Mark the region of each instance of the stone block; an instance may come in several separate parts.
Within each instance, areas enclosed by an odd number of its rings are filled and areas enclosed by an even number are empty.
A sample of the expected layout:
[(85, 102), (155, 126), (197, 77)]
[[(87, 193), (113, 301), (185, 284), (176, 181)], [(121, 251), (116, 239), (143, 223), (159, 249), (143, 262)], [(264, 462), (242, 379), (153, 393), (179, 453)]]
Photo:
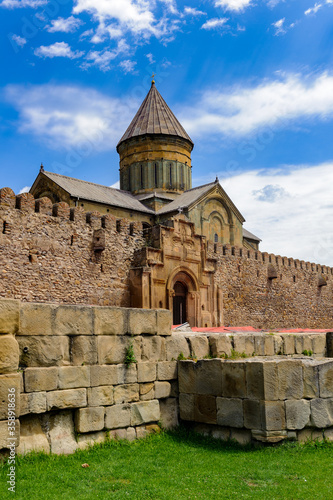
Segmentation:
[(135, 383), (137, 384), (129, 384), (116, 386), (114, 389), (114, 403), (117, 404), (125, 403), (130, 402), (134, 402), (139, 401), (139, 384)]
[(26, 368), (24, 372), (24, 382), (25, 392), (52, 391), (58, 388), (58, 367), (50, 367), (48, 368)]
[(94, 307), (95, 325), (95, 335), (123, 335), (127, 333), (127, 310), (123, 308), (107, 307)]
[(164, 429), (171, 429), (176, 428), (179, 424), (178, 414), (179, 410), (178, 406), (178, 402), (176, 398), (169, 398), (160, 401), (160, 420), (162, 425)]
[(16, 417), (19, 417), (20, 413), (20, 398), (21, 380), (21, 376), (18, 372), (14, 374), (8, 374), (0, 375), (0, 420), (5, 420), (8, 416), (8, 409), (15, 410)]
[(35, 303), (21, 303), (20, 310), (20, 330), (19, 335), (37, 336), (42, 335), (56, 335), (60, 332), (55, 331), (53, 327), (54, 319), (56, 313), (57, 307), (56, 305)]
[(279, 355), (283, 354), (283, 340), (281, 336), (276, 334), (273, 336), (274, 344), (274, 349), (275, 355)]
[(90, 387), (90, 367), (86, 366), (70, 366), (66, 367), (61, 367), (58, 369), (59, 385), (59, 389), (68, 389), (86, 387)]
[(275, 348), (274, 339), (274, 335), (268, 334), (266, 334), (264, 338), (264, 346), (265, 356), (274, 356), (275, 354)]
[(284, 430), (273, 431), (257, 430), (252, 430), (251, 432), (253, 439), (254, 439), (261, 442), (274, 444), (284, 440), (288, 438), (288, 432)]
[(295, 353), (297, 354), (301, 354), (305, 350), (309, 351), (312, 350), (312, 340), (309, 334), (295, 334)]
[(20, 303), (18, 300), (6, 299), (0, 299), (0, 333), (9, 334), (15, 334), (19, 332), (20, 313), (19, 312)]
[(103, 431), (98, 431), (100, 432), (95, 432), (84, 434), (77, 436), (77, 440), (78, 446), (81, 450), (84, 450), (96, 444), (101, 444), (105, 442), (107, 438), (107, 433)]
[(136, 435), (137, 439), (142, 439), (146, 438), (149, 434), (145, 426), (138, 426), (140, 427), (136, 427)]
[(259, 334), (255, 334), (253, 335), (254, 343), (254, 351), (256, 356), (264, 356), (265, 354), (265, 341), (264, 334), (260, 333)]
[(178, 362), (176, 361), (167, 361), (163, 362), (159, 362), (157, 365), (157, 379), (160, 380), (173, 380), (177, 379), (178, 375)]
[(128, 427), (131, 425), (131, 409), (130, 411), (131, 405), (129, 404), (119, 404), (121, 405), (116, 405), (109, 407), (105, 409), (105, 427), (108, 429), (114, 429)]
[(38, 414), (47, 412), (47, 407), (46, 392), (36, 392), (34, 393), (25, 393), (21, 394), (20, 399), (20, 415), (23, 416), (29, 414)]
[(13, 425), (11, 433), (12, 431), (14, 434), (13, 436), (9, 436), (8, 426), (8, 422), (6, 420), (2, 421), (0, 421), (0, 450), (3, 449), (8, 449), (8, 445), (14, 443), (16, 444), (16, 447), (18, 447), (20, 440), (20, 422), (17, 418), (17, 420), (15, 420), (15, 428)]
[(307, 428), (300, 430), (297, 435), (297, 438), (299, 442), (303, 443), (317, 441), (323, 441), (324, 437), (324, 434), (322, 430), (313, 429)]
[(99, 364), (113, 364), (124, 363), (127, 349), (129, 345), (129, 339), (125, 337), (115, 336), (101, 336), (97, 338), (98, 352), (98, 360)]
[(301, 399), (303, 396), (303, 379), (302, 362), (294, 359), (295, 360), (287, 360), (278, 362), (277, 366), (278, 368), (278, 387), (279, 385), (278, 398), (279, 400), (292, 399)]
[(108, 365), (102, 366), (90, 366), (90, 376), (91, 374), (90, 381), (92, 387), (106, 385), (104, 386), (116, 385), (119, 383), (118, 380), (119, 379), (118, 372), (118, 367), (115, 365), (108, 366)]
[(53, 391), (47, 393), (47, 407), (48, 411), (51, 410), (73, 408), (78, 408), (87, 406), (87, 393), (86, 389), (69, 389), (67, 390)]
[(45, 415), (43, 418), (44, 425), (49, 427), (49, 435), (51, 446), (51, 453), (60, 455), (61, 454), (65, 454), (65, 455), (73, 453), (79, 448), (75, 438), (73, 415), (71, 411), (66, 411), (58, 414)]
[(264, 361), (263, 366), (263, 372), (264, 394), (264, 399), (268, 401), (273, 401), (278, 399), (279, 393), (279, 387), (278, 372), (277, 363), (274, 361)]
[(75, 365), (92, 365), (97, 364), (98, 360), (97, 351), (97, 338), (93, 336), (74, 336), (72, 340), (71, 348), (72, 362)]
[(20, 444), (17, 449), (17, 453), (23, 455), (33, 451), (38, 452), (50, 453), (50, 445), (46, 435), (43, 430), (40, 422), (38, 417), (34, 416), (29, 416), (21, 419), (20, 432)]
[(14, 336), (10, 335), (0, 335), (0, 374), (10, 373), (16, 371), (19, 366), (19, 346)]
[(139, 365), (133, 364), (132, 364), (128, 366), (123, 364), (119, 364), (118, 366), (117, 364), (118, 380), (118, 384), (124, 384), (135, 383), (138, 381), (138, 377), (137, 366)]
[(176, 397), (176, 399), (179, 395), (179, 392), (178, 381), (171, 381), (171, 397)]
[(310, 401), (302, 399), (300, 400), (289, 400), (285, 401), (286, 421), (288, 431), (289, 430), (298, 430), (302, 429), (308, 425), (310, 421)]
[(109, 433), (109, 435), (111, 439), (132, 441), (136, 439), (136, 432), (134, 428), (133, 427), (129, 427), (127, 428), (111, 430)]
[(88, 405), (96, 407), (97, 406), (109, 406), (114, 404), (114, 398), (113, 396), (114, 390), (113, 386), (103, 386), (99, 387), (93, 387), (88, 389), (87, 393), (88, 401)]
[(104, 423), (105, 407), (93, 407), (91, 408), (81, 408), (75, 412), (75, 428), (77, 432), (82, 433), (101, 431), (104, 427)]
[(172, 315), (170, 311), (168, 310), (157, 310), (157, 334), (161, 336), (168, 336), (172, 335)]
[(262, 410), (261, 405), (259, 400), (249, 399), (245, 399), (243, 402), (244, 427), (248, 429), (258, 429), (256, 430), (262, 429)]
[(194, 412), (194, 422), (200, 422), (210, 424), (217, 424), (217, 412), (216, 397), (209, 395), (195, 395)]
[(156, 380), (156, 363), (144, 362), (140, 363), (139, 363), (137, 367), (138, 371), (138, 381), (139, 383), (148, 382), (152, 382)]
[(310, 401), (311, 409), (311, 420), (312, 426), (322, 429), (324, 428), (333, 426), (333, 399), (327, 399), (314, 399)]
[(263, 426), (264, 430), (269, 431), (278, 431), (286, 429), (285, 412), (284, 401), (265, 401), (262, 405), (262, 418)]
[(33, 367), (62, 366), (70, 365), (69, 344), (69, 338), (64, 336), (18, 336), (17, 338), (20, 350), (20, 366)]
[(182, 420), (189, 421), (194, 421), (195, 396), (194, 394), (186, 394), (180, 393), (179, 396), (179, 403), (180, 417)]
[(157, 331), (157, 318), (155, 310), (133, 309), (128, 309), (128, 332), (132, 335), (138, 335), (145, 334), (156, 335)]
[(209, 336), (209, 342), (211, 354), (214, 358), (223, 356), (224, 355), (230, 356), (231, 354), (232, 348), (231, 337), (225, 334), (214, 334)]
[(259, 400), (264, 399), (264, 377), (263, 373), (264, 373), (263, 367), (264, 363), (260, 361), (260, 362), (251, 361), (251, 362), (246, 363), (246, 375), (247, 397), (250, 399)]
[(315, 355), (325, 357), (326, 355), (326, 334), (324, 333), (317, 333), (319, 334), (314, 334), (312, 337), (312, 350)]
[(194, 394), (196, 393), (197, 381), (197, 369), (195, 361), (178, 361), (178, 376), (179, 390), (181, 393)]
[(55, 314), (54, 331), (58, 335), (92, 335), (94, 331), (93, 318), (93, 309), (88, 306), (67, 306), (58, 306)]
[(333, 398), (333, 361), (329, 361), (318, 366), (319, 377), (320, 397), (323, 398)]
[(199, 359), (205, 358), (205, 357), (209, 355), (210, 352), (208, 338), (204, 335), (189, 335), (188, 337), (188, 341), (190, 344), (190, 348), (192, 355), (193, 356)]
[(135, 426), (145, 424), (143, 423), (158, 422), (160, 419), (160, 410), (159, 403), (156, 399), (151, 401), (144, 401), (131, 404), (131, 426)]
[(173, 333), (172, 336), (166, 339), (166, 350), (167, 360), (170, 361), (177, 360), (181, 352), (187, 359), (190, 355), (190, 349), (187, 341), (184, 334), (179, 334)]
[(318, 365), (312, 361), (308, 361), (304, 360), (303, 363), (303, 397), (308, 399), (319, 398), (319, 374)]
[(153, 382), (151, 383), (140, 384), (140, 390), (139, 388), (140, 396), (140, 400), (146, 401), (149, 400), (155, 399), (155, 392), (154, 388), (155, 386)]
[(217, 424), (223, 426), (239, 428), (242, 428), (244, 424), (243, 407), (243, 402), (241, 399), (233, 398), (224, 398), (219, 397), (216, 398), (217, 414)]
[(222, 396), (222, 367), (224, 363), (221, 359), (209, 359), (207, 360), (201, 360), (197, 362), (195, 367), (196, 373), (196, 388), (195, 392), (198, 394), (206, 394), (216, 396)]
[(154, 385), (155, 393), (155, 398), (158, 399), (169, 398), (171, 393), (171, 385), (169, 382), (165, 381), (156, 381)]
[(245, 363), (236, 361), (224, 361), (222, 364), (222, 393), (223, 397), (228, 398), (246, 398), (246, 388)]
[(152, 337), (142, 337), (142, 342), (141, 361), (163, 361), (166, 359), (166, 355), (165, 338), (158, 336)]
[(240, 353), (245, 353), (248, 357), (252, 356), (255, 351), (254, 340), (254, 336), (250, 334), (245, 333), (241, 333), (239, 334), (235, 334), (234, 337), (234, 350)]
[(327, 441), (332, 442), (333, 442), (333, 428), (328, 428), (330, 429), (325, 429), (324, 432), (324, 437)]
[(230, 438), (230, 430), (229, 428), (225, 428), (217, 427), (218, 428), (213, 428), (211, 432), (211, 436), (213, 439), (217, 439), (223, 441), (228, 441)]
[(295, 340), (294, 335), (288, 334), (281, 334), (281, 336), (283, 340), (283, 354), (288, 355), (294, 355), (295, 353)]
[(230, 435), (230, 439), (235, 441), (239, 443), (240, 445), (244, 446), (250, 444), (252, 440), (252, 435), (251, 431), (242, 429), (232, 428), (231, 431)]

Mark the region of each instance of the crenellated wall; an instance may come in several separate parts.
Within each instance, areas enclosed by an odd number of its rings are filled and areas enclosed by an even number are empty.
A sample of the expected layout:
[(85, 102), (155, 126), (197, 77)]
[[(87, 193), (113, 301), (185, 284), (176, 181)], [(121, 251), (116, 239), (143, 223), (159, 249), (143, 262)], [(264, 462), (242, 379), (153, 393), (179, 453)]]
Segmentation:
[(333, 269), (329, 267), (293, 259), (241, 248), (207, 242), (207, 258), (216, 264), (215, 282), (223, 291), (223, 301), (224, 325), (250, 325), (256, 328), (268, 329), (279, 328), (333, 328)]
[(28, 193), (16, 196), (9, 188), (0, 189), (0, 297), (14, 298), (27, 301), (95, 304), (99, 305), (130, 306), (129, 272), (135, 251), (143, 246), (142, 224), (124, 219), (117, 220), (113, 215), (101, 216), (100, 212), (86, 212), (81, 208), (71, 208), (65, 203), (52, 204), (48, 198), (36, 200)]

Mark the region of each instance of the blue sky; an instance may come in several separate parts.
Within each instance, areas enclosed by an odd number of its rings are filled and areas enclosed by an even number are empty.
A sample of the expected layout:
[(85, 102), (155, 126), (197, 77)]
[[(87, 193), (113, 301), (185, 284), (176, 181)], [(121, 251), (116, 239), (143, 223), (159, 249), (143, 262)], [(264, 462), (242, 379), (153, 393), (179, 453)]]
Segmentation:
[(193, 186), (209, 182), (218, 175), (222, 185), (246, 218), (245, 227), (263, 239), (262, 250), (333, 266), (332, 128), (333, 110), (333, 0), (205, 0), (199, 1), (163, 0), (0, 0), (1, 49), (0, 98), (0, 145), (1, 185), (11, 187), (17, 193), (32, 184), (42, 162), (47, 170), (107, 185), (114, 185), (118, 179), (118, 157), (115, 147), (149, 89), (152, 72), (156, 73), (156, 86), (195, 142), (193, 154)]

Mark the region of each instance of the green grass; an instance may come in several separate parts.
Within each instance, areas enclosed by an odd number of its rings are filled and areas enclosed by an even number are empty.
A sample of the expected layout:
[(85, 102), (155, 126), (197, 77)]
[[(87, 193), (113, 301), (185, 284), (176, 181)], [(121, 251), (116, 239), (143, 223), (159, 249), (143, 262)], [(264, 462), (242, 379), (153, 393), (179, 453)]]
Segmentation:
[[(332, 499), (333, 443), (315, 443), (304, 445), (289, 443), (273, 447), (241, 447), (237, 444), (215, 441), (180, 429), (174, 432), (166, 432), (135, 442), (110, 442), (86, 451), (80, 451), (70, 456), (49, 456), (41, 454), (31, 454), (24, 457), (18, 457), (16, 494), (8, 492), (6, 483), (7, 465), (0, 466), (0, 499), (10, 498), (42, 500), (55, 499), (130, 499), (134, 500), (191, 499), (232, 499), (247, 498), (271, 500), (278, 499)], [(83, 463), (88, 463), (90, 468), (82, 468)]]

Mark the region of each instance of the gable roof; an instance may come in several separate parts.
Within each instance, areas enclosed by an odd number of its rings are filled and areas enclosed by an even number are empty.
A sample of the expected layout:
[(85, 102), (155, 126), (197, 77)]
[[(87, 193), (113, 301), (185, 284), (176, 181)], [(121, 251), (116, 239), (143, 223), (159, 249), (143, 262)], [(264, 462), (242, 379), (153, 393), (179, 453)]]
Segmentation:
[(262, 241), (261, 239), (256, 236), (255, 235), (244, 228), (243, 229), (243, 236), (244, 238), (259, 242)]
[(157, 215), (165, 214), (176, 211), (180, 208), (188, 208), (192, 205), (199, 201), (201, 197), (205, 195), (215, 187), (218, 186), (222, 197), (230, 208), (235, 214), (241, 222), (245, 222), (244, 218), (227, 194), (223, 189), (218, 180), (211, 183), (193, 188), (183, 193), (170, 203), (163, 207), (157, 211)]
[(164, 100), (156, 88), (153, 81), (151, 88), (131, 123), (123, 136), (117, 145), (117, 149), (122, 142), (133, 137), (149, 134), (162, 134), (180, 137), (190, 142), (194, 146), (193, 142)]
[(152, 214), (156, 213), (154, 211), (146, 207), (129, 192), (77, 179), (58, 174), (52, 172), (42, 171), (38, 176), (30, 191), (34, 188), (41, 176), (45, 176), (58, 185), (70, 195), (71, 197), (94, 202), (106, 204), (127, 209), (133, 211), (137, 211)]

